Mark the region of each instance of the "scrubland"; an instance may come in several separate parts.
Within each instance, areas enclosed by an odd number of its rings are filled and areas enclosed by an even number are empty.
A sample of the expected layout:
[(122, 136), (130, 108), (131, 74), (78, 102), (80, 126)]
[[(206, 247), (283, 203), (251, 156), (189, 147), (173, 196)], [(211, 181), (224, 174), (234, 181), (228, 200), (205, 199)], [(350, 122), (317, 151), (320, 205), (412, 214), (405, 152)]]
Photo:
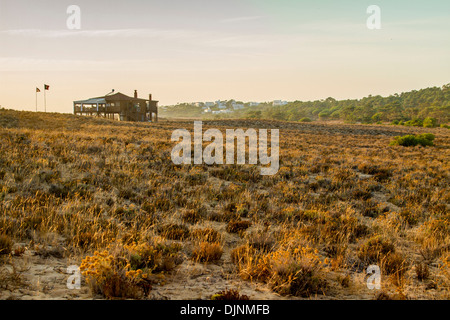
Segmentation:
[[(193, 121), (161, 121), (157, 123), (128, 123), (70, 115), (23, 112), (0, 110), (0, 299), (368, 299), (450, 299), (449, 173), (450, 139), (449, 129), (322, 123), (302, 123), (256, 120), (214, 120), (204, 122), (203, 129), (255, 128), (280, 130), (280, 170), (275, 176), (261, 176), (257, 165), (173, 165), (170, 155), (174, 143), (169, 140), (174, 129), (193, 129)], [(395, 136), (429, 133), (435, 134), (434, 146), (390, 146)], [(369, 265), (378, 265), (381, 271), (381, 289), (368, 290), (366, 271)], [(79, 266), (81, 271), (81, 290), (67, 289), (67, 266)]]

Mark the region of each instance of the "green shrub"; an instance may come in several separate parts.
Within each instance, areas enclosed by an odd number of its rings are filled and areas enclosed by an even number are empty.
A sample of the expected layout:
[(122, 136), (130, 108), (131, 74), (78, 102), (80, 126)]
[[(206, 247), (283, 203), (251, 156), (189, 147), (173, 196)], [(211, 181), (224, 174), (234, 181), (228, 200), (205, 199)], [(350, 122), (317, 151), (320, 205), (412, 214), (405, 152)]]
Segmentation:
[(445, 128), (450, 129), (450, 125), (441, 124), (440, 126), (441, 128)]
[(325, 119), (329, 117), (330, 113), (328, 110), (323, 110), (325, 111), (320, 112), (318, 115), (320, 119)]
[(374, 114), (371, 118), (373, 122), (377, 122), (381, 121), (382, 117), (382, 113), (378, 113)]
[(434, 134), (426, 133), (425, 134), (417, 135), (418, 136), (413, 135), (399, 136), (395, 137), (393, 141), (391, 141), (390, 145), (394, 145), (407, 146), (405, 147), (411, 146), (415, 146), (419, 145), (426, 146), (433, 146), (433, 141), (435, 138)]
[(433, 145), (433, 140), (434, 142), (435, 136), (433, 134), (429, 133), (425, 133), (420, 135), (419, 136), (418, 134), (417, 139), (419, 139), (419, 144), (424, 145)]
[(423, 122), (423, 127), (432, 128), (436, 127), (437, 125), (437, 119), (429, 117), (427, 117)]
[(303, 122), (312, 122), (312, 120), (310, 118), (306, 117), (302, 118), (298, 121)]
[(414, 120), (410, 120), (404, 123), (405, 126), (413, 126), (422, 127), (424, 122), (422, 119), (412, 119)]

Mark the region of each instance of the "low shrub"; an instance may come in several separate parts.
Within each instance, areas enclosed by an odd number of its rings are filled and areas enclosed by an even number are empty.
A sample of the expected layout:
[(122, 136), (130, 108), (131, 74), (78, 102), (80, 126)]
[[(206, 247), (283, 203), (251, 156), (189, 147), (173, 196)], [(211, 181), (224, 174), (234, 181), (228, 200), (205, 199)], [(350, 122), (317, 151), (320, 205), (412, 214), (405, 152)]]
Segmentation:
[(91, 232), (82, 232), (75, 235), (74, 240), (75, 245), (81, 248), (86, 248), (95, 243), (96, 239), (95, 234)]
[(424, 263), (418, 263), (416, 266), (415, 270), (417, 278), (419, 281), (423, 281), (428, 279), (430, 275), (430, 273), (428, 265)]
[(382, 258), (391, 253), (395, 251), (395, 246), (390, 242), (384, 239), (380, 236), (374, 236), (366, 241), (365, 243), (361, 245), (359, 249), (358, 256), (360, 260), (367, 264), (374, 264), (380, 262)]
[(423, 127), (429, 128), (433, 128), (437, 126), (437, 119), (429, 117), (427, 117), (423, 122)]
[(252, 247), (262, 252), (268, 252), (272, 251), (275, 246), (276, 242), (274, 238), (274, 237), (269, 234), (265, 233), (252, 233), (247, 236), (248, 240), (248, 244)]
[(192, 258), (194, 261), (201, 262), (211, 262), (216, 261), (220, 259), (223, 253), (223, 249), (221, 245), (219, 243), (215, 243), (201, 242), (194, 250), (192, 254)]
[(87, 278), (87, 282), (94, 294), (100, 294), (109, 299), (124, 299), (128, 298), (135, 299), (140, 299), (146, 296), (151, 289), (151, 285), (147, 280), (148, 274), (143, 272), (141, 269), (137, 270), (131, 270), (131, 266), (126, 260), (112, 255), (107, 251), (95, 252), (93, 256), (89, 256), (84, 259), (80, 265), (80, 269), (83, 275)]
[(389, 179), (392, 175), (392, 171), (390, 169), (386, 168), (379, 167), (379, 166), (366, 163), (363, 163), (358, 166), (358, 170), (365, 174), (368, 174), (373, 175), (375, 180), (379, 182), (383, 182), (389, 180)]
[(189, 237), (190, 233), (189, 229), (187, 226), (178, 224), (169, 224), (161, 226), (158, 229), (159, 234), (164, 237), (171, 240), (183, 240)]
[(192, 230), (191, 237), (193, 239), (198, 240), (202, 242), (207, 242), (212, 243), (219, 242), (221, 239), (219, 232), (211, 228), (205, 228), (201, 229), (197, 229), (193, 231)]
[(413, 226), (417, 224), (419, 220), (419, 216), (418, 213), (412, 210), (408, 209), (402, 209), (399, 213), (398, 215), (404, 222), (407, 226)]
[(423, 125), (423, 120), (421, 119), (414, 119), (412, 120), (407, 121), (403, 124), (406, 126), (411, 126), (422, 127)]
[(108, 299), (141, 299), (147, 297), (152, 287), (153, 282), (151, 279), (156, 273), (168, 271), (173, 269), (183, 261), (178, 251), (182, 248), (177, 244), (167, 244), (159, 240), (139, 244), (135, 243), (128, 245), (114, 247), (114, 249), (109, 248), (101, 252), (95, 251), (93, 256), (87, 256), (82, 262), (80, 266), (81, 271), (93, 293), (102, 295)]
[(332, 244), (343, 244), (356, 242), (357, 239), (368, 234), (369, 230), (367, 226), (359, 222), (357, 218), (348, 214), (341, 215), (337, 213), (326, 215), (322, 221), (317, 221), (317, 223), (304, 227), (302, 231), (306, 234), (311, 241), (319, 243)]
[(0, 235), (0, 255), (10, 254), (8, 253), (10, 253), (12, 249), (13, 243), (12, 239), (9, 236), (1, 234), (3, 235)]
[(393, 146), (397, 145), (409, 147), (407, 146), (415, 146), (419, 145), (424, 146), (433, 146), (433, 142), (435, 138), (434, 134), (426, 133), (425, 134), (417, 135), (413, 135), (399, 136), (395, 137), (393, 141), (391, 141), (390, 145)]
[(228, 233), (236, 233), (247, 230), (252, 224), (251, 222), (247, 221), (237, 221), (233, 220), (229, 222), (226, 229)]
[(393, 275), (396, 280), (401, 279), (404, 275), (408, 267), (408, 263), (401, 254), (395, 251), (395, 246), (389, 241), (384, 239), (380, 236), (375, 236), (366, 241), (363, 245), (360, 246), (358, 254), (358, 258), (366, 265), (376, 264), (380, 266), (384, 274), (389, 275)]
[(407, 262), (401, 254), (396, 252), (390, 252), (382, 259), (381, 263), (381, 267), (385, 275), (393, 275), (398, 279), (403, 277), (406, 272), (408, 267), (408, 263)]
[(231, 254), (232, 260), (237, 266), (240, 276), (244, 279), (253, 279), (265, 282), (276, 292), (282, 295), (291, 295), (304, 297), (308, 297), (315, 294), (324, 293), (327, 287), (326, 281), (322, 272), (322, 263), (319, 258), (317, 251), (308, 246), (301, 247), (296, 241), (290, 242), (294, 239), (287, 238), (283, 246), (272, 252), (266, 253), (259, 252), (250, 246), (246, 245), (234, 249)]
[(256, 251), (254, 248), (248, 245), (243, 245), (236, 248), (231, 251), (231, 259), (233, 263), (239, 266), (242, 266), (249, 262), (249, 261)]
[(249, 300), (249, 297), (246, 295), (241, 295), (238, 290), (232, 289), (227, 289), (214, 294), (211, 298), (211, 300), (226, 301), (228, 301)]
[(201, 213), (198, 210), (194, 209), (189, 209), (185, 211), (184, 211), (182, 215), (182, 219), (184, 222), (193, 224), (199, 222), (203, 217)]
[(179, 254), (180, 246), (176, 244), (168, 245), (161, 243), (156, 243), (152, 244), (148, 243), (138, 244), (140, 245), (134, 244), (125, 246), (125, 253), (124, 255), (128, 261), (132, 270), (138, 270), (140, 269), (149, 272), (153, 272), (170, 271), (176, 267), (182, 260)]

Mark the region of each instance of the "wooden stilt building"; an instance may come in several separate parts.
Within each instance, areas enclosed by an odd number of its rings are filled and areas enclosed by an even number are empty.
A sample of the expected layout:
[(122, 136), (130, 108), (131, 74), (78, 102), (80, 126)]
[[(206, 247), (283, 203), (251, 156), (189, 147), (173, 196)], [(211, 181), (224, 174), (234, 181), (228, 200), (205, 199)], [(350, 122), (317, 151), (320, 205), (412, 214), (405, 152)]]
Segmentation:
[(114, 89), (112, 92), (104, 96), (84, 100), (74, 101), (73, 103), (74, 115), (96, 116), (123, 121), (129, 121), (146, 122), (148, 121), (157, 122), (158, 118), (158, 101), (152, 100), (152, 95), (150, 94), (148, 100), (139, 98), (136, 89), (132, 98), (119, 92), (114, 94)]

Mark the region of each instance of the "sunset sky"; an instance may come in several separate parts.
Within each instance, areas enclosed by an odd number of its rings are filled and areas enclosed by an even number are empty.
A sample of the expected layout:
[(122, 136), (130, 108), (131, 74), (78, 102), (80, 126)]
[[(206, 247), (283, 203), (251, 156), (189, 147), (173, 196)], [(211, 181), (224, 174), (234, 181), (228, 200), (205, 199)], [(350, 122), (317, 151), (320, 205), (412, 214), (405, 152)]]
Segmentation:
[[(0, 0), (0, 105), (5, 108), (24, 110), (35, 110), (35, 88), (40, 87), (39, 110), (43, 110), (43, 84), (51, 85), (47, 95), (47, 112), (72, 112), (72, 101), (104, 95), (114, 89), (131, 96), (136, 88), (141, 97), (147, 98), (149, 93), (164, 106), (180, 102), (209, 101), (232, 99), (245, 101), (300, 100), (324, 99), (330, 96), (337, 99), (360, 98), (369, 94), (386, 96), (394, 93), (433, 86), (441, 86), (450, 82), (450, 0), (410, 1), (379, 0), (375, 1), (229, 0), (130, 0), (126, 1), (48, 0), (29, 1), (15, 0)], [(369, 30), (366, 25), (368, 6), (373, 4), (381, 8), (382, 30)], [(81, 30), (69, 30), (66, 25), (68, 5), (77, 4), (81, 9)]]

